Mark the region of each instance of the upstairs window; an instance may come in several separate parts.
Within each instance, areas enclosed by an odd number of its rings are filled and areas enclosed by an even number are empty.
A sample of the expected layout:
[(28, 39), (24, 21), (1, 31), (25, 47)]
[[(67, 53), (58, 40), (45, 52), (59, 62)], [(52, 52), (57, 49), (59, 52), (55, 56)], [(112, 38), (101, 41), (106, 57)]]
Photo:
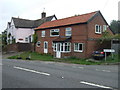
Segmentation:
[(72, 28), (68, 27), (70, 28), (66, 28), (66, 31), (65, 36), (71, 36), (72, 32), (71, 33)]
[(100, 34), (101, 34), (101, 26), (96, 24), (95, 27), (95, 33)]
[(45, 31), (41, 31), (41, 37), (45, 37)]
[(50, 36), (59, 36), (59, 29), (53, 29), (51, 30), (50, 31)]
[(103, 25), (103, 31), (104, 33), (107, 29), (107, 25)]

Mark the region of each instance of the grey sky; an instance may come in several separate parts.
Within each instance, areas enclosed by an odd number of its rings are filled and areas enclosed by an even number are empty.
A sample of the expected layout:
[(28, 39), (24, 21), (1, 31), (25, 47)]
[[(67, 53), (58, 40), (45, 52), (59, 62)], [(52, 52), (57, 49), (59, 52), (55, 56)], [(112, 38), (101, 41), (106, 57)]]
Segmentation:
[(40, 19), (41, 17), (41, 13), (43, 10), (44, 7), (45, 9), (46, 14), (47, 12), (47, 16), (49, 16), (55, 14), (57, 17), (59, 19), (72, 16), (76, 14), (82, 14), (91, 12), (99, 10), (101, 11), (104, 17), (107, 21), (109, 24), (112, 19), (118, 20), (118, 1), (120, 0), (0, 0), (0, 32), (4, 31), (5, 30), (7, 26), (7, 22), (9, 22), (11, 21), (11, 17), (17, 17), (19, 16), (21, 18), (34, 20), (35, 19)]

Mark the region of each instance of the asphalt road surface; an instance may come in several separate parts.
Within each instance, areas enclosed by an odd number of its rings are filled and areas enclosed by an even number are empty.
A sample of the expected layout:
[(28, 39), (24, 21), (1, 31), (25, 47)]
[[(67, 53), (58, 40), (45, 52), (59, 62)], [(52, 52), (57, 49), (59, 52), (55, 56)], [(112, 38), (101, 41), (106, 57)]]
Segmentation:
[(2, 64), (0, 64), (1, 67), (2, 65), (2, 88), (99, 88), (114, 89), (118, 89), (118, 66), (116, 65), (83, 65), (69, 64), (52, 62), (34, 61), (16, 60), (3, 59)]

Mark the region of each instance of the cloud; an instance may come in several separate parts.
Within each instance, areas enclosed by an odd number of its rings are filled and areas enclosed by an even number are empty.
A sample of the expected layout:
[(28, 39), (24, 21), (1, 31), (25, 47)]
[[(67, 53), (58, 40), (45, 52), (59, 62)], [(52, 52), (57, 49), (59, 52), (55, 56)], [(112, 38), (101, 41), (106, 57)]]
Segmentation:
[(54, 14), (56, 15), (58, 19), (72, 16), (76, 14), (82, 14), (91, 12), (95, 11), (100, 10), (105, 18), (108, 22), (109, 24), (110, 20), (117, 19), (118, 17), (118, 9), (117, 11), (118, 5), (117, 7), (118, 3), (119, 0), (0, 0), (0, 19), (2, 22), (0, 24), (1, 24), (0, 31), (3, 31), (6, 27), (7, 21), (8, 23), (11, 19), (11, 17), (18, 17), (28, 19), (37, 19), (41, 18), (41, 13), (43, 10), (44, 7), (45, 9), (46, 14), (47, 12), (47, 16), (53, 15)]

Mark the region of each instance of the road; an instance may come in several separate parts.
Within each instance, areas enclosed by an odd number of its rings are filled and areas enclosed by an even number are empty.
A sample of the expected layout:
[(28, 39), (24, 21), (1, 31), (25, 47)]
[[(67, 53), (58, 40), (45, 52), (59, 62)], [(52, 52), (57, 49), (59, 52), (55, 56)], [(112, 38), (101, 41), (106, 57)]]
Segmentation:
[(116, 65), (85, 65), (69, 64), (52, 62), (34, 61), (16, 60), (3, 59), (2, 61), (2, 65), (1, 63), (0, 66), (2, 66), (2, 87), (5, 88), (102, 88), (113, 89), (117, 89), (118, 87), (118, 66)]

